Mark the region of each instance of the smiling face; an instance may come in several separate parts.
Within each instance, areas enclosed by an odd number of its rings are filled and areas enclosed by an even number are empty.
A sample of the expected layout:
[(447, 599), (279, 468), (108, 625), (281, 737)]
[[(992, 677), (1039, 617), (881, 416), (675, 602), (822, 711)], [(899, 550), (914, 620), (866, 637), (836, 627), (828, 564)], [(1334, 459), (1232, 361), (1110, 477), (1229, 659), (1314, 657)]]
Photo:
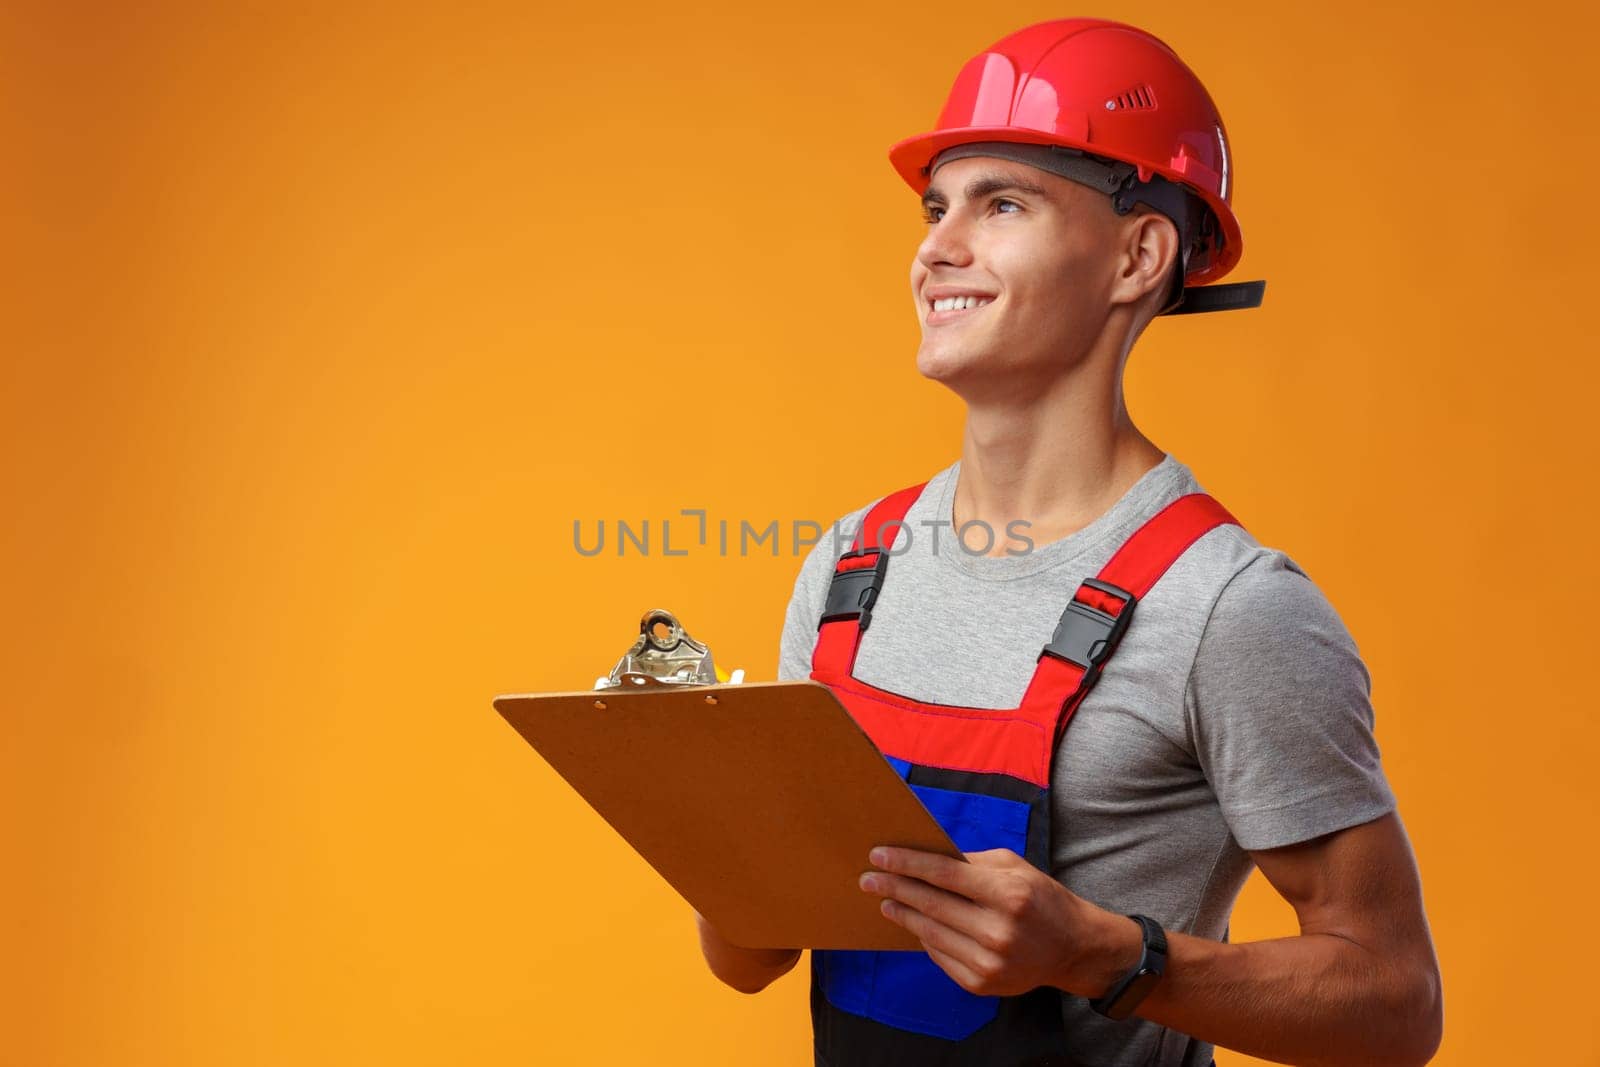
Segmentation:
[(1086, 357), (1104, 331), (1112, 307), (1124, 231), (1108, 197), (1071, 180), (1015, 162), (972, 155), (939, 165), (923, 201), (927, 232), (911, 264), (910, 281), (923, 336), (917, 358), (919, 371), (965, 395), (1003, 380), (1008, 388), (1032, 389), (1045, 378), (1056, 377)]

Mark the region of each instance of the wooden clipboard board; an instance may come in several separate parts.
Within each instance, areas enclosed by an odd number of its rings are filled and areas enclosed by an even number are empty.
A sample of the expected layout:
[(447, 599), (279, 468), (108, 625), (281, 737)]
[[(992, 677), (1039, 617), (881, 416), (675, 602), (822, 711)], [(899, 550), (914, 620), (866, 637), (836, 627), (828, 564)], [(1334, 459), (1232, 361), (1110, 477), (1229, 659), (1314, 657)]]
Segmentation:
[(919, 848), (961, 858), (961, 852), (827, 687), (812, 680), (498, 696), (493, 705), (562, 777), (661, 875), (728, 940), (747, 947), (921, 950), (920, 941), (879, 912), (879, 897), (858, 888), (871, 846), (882, 844)]

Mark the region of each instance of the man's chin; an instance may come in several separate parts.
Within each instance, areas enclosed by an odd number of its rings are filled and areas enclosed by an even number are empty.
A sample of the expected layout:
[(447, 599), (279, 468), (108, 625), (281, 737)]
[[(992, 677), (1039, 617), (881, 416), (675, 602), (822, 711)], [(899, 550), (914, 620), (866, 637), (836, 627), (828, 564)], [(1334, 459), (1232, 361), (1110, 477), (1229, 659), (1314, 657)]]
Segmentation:
[(926, 344), (919, 349), (917, 356), (917, 370), (925, 377), (931, 380), (947, 383), (960, 379), (972, 373), (981, 361), (979, 354), (962, 349), (931, 349)]

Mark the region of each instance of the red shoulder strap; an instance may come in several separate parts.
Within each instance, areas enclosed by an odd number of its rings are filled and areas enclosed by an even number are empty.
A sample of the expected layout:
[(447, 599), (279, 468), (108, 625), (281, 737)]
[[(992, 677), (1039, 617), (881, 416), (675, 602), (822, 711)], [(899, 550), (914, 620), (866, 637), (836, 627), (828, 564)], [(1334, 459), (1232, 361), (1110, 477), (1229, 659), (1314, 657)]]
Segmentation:
[(848, 676), (853, 668), (862, 633), (870, 623), (870, 615), (890, 559), (889, 551), (903, 526), (905, 516), (925, 486), (925, 482), (904, 488), (881, 499), (868, 511), (854, 540), (853, 548), (837, 561), (823, 613), (819, 622), (819, 635), (813, 658), (813, 671)]
[(1094, 685), (1132, 620), (1134, 608), (1178, 558), (1203, 535), (1220, 525), (1239, 525), (1236, 519), (1218, 502), (1203, 492), (1181, 496), (1148, 520), (1128, 538), (1093, 579), (1083, 582), (1063, 612), (1052, 640), (1041, 651), (1037, 668), (1022, 702), (1025, 708), (1034, 708), (1045, 721), (1055, 718), (1054, 733), (1057, 742), (1083, 698)]
[(1200, 537), (1218, 525), (1239, 525), (1238, 521), (1217, 501), (1205, 493), (1194, 493), (1180, 497), (1153, 516), (1123, 544), (1100, 571), (1096, 578), (1127, 590), (1137, 597), (1143, 597), (1172, 564)]
[[(863, 521), (854, 543), (855, 550), (874, 548), (890, 549), (904, 523), (905, 516), (925, 486), (925, 482), (902, 489), (883, 498), (869, 510)], [(885, 540), (884, 530), (889, 531)]]

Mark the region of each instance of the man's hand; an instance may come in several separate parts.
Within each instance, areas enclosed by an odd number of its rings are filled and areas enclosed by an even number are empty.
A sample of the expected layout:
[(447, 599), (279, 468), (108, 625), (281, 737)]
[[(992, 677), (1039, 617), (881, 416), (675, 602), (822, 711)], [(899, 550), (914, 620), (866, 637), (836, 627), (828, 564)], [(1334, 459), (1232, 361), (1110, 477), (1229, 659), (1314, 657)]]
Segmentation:
[(877, 869), (861, 876), (861, 889), (883, 896), (882, 913), (918, 937), (931, 958), (964, 989), (977, 995), (1017, 995), (1046, 984), (1091, 997), (1100, 995), (1140, 958), (1141, 931), (1135, 922), (1090, 904), (1008, 848), (966, 854), (967, 862), (921, 850), (879, 846), (868, 857)]

